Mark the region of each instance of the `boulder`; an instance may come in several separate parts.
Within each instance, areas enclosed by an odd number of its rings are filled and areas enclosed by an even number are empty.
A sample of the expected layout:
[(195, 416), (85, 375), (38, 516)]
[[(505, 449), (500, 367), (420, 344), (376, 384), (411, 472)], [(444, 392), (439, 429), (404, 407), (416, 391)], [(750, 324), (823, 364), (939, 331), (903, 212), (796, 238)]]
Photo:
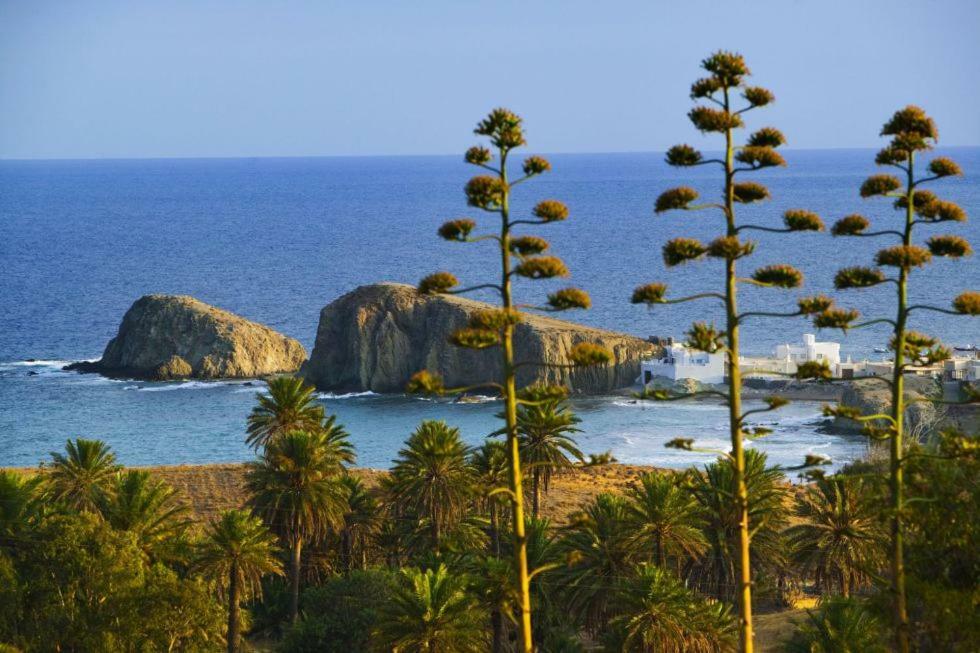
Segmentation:
[(300, 343), (267, 327), (187, 296), (161, 295), (148, 295), (137, 300), (124, 315), (117, 334), (107, 345), (101, 359), (95, 362), (76, 363), (65, 368), (85, 372), (97, 372), (107, 376), (150, 380), (248, 378), (297, 371), (306, 357), (306, 352)]
[[(477, 310), (489, 308), (488, 304), (450, 295), (422, 296), (410, 285), (384, 283), (359, 287), (322, 308), (314, 349), (300, 373), (321, 390), (348, 392), (357, 391), (402, 392), (411, 375), (422, 369), (440, 373), (449, 388), (500, 380), (502, 376), (501, 356), (498, 347), (477, 351), (454, 346), (446, 340), (452, 332), (466, 325), (470, 314)], [(518, 387), (537, 381), (564, 384), (577, 393), (599, 394), (634, 384), (638, 376), (641, 358), (654, 354), (657, 347), (637, 337), (588, 327), (539, 315), (526, 314), (515, 330), (515, 360), (564, 365), (569, 365), (568, 354), (574, 345), (583, 341), (603, 345), (613, 352), (614, 362), (610, 365), (576, 369), (529, 366), (518, 369)]]

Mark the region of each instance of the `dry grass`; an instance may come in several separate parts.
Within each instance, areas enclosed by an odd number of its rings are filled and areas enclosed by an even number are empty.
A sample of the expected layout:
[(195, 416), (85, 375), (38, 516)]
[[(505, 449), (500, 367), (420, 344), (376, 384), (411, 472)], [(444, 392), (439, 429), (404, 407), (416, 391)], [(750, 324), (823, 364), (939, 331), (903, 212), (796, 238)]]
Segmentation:
[[(145, 468), (177, 489), (184, 497), (198, 519), (208, 522), (222, 510), (242, 506), (245, 500), (244, 483), (245, 466), (241, 464), (213, 464), (203, 465), (154, 466)], [(580, 468), (569, 474), (553, 478), (550, 490), (542, 499), (542, 514), (557, 523), (565, 523), (572, 512), (579, 509), (599, 492), (621, 492), (642, 474), (651, 471), (651, 467), (617, 464)], [(386, 472), (381, 470), (358, 468), (351, 472), (362, 479), (368, 487), (375, 487)]]

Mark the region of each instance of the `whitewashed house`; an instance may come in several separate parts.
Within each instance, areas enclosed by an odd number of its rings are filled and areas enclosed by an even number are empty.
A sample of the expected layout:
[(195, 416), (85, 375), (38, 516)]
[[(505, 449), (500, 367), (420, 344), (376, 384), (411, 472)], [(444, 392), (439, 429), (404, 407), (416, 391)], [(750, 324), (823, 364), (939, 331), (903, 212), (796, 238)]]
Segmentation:
[(840, 363), (840, 344), (833, 342), (817, 342), (814, 334), (803, 334), (802, 343), (792, 344), (780, 344), (775, 347), (773, 352), (774, 358), (787, 364), (792, 363), (794, 368), (800, 363), (813, 361), (818, 362), (826, 362), (832, 369)]
[(705, 384), (720, 384), (725, 382), (725, 355), (720, 353), (711, 354), (688, 348), (681, 344), (671, 344), (664, 347), (663, 355), (659, 358), (642, 361), (640, 382), (645, 385), (651, 382), (656, 376), (673, 381), (692, 379)]

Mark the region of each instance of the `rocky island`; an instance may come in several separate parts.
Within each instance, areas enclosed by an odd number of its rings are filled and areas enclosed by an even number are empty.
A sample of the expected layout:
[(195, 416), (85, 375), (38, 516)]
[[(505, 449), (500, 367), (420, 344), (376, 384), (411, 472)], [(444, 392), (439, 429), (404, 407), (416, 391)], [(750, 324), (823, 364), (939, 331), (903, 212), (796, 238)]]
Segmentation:
[(147, 295), (137, 300), (124, 315), (117, 334), (107, 345), (99, 361), (70, 364), (66, 369), (100, 373), (107, 376), (161, 381), (192, 378), (196, 379), (249, 378), (297, 371), (306, 357), (306, 351), (300, 343), (265, 326), (202, 302), (190, 296), (164, 295)]
[[(423, 368), (442, 374), (448, 387), (469, 385), (501, 378), (500, 354), (497, 348), (475, 351), (454, 346), (446, 340), (452, 332), (465, 326), (471, 312), (488, 308), (489, 304), (449, 295), (425, 296), (405, 284), (382, 283), (362, 286), (330, 303), (321, 312), (315, 344), (310, 360), (303, 365), (301, 374), (321, 390), (349, 392), (353, 391), (402, 392), (410, 376)], [(640, 359), (655, 353), (656, 348), (647, 341), (633, 336), (597, 329), (538, 315), (525, 314), (515, 333), (516, 360), (562, 365), (569, 364), (568, 353), (574, 345), (583, 341), (603, 345), (614, 353), (614, 362), (607, 366), (574, 369), (527, 366), (518, 371), (518, 386), (540, 381), (566, 385), (576, 393), (597, 394), (632, 385), (638, 376)]]

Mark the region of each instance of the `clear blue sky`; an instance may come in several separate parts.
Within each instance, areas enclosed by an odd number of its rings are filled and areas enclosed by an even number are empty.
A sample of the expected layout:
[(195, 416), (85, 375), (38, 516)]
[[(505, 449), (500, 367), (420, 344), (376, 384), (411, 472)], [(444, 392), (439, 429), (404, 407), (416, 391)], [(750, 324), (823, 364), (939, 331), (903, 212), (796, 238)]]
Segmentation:
[(720, 47), (745, 53), (757, 83), (771, 87), (778, 99), (764, 120), (783, 129), (794, 148), (877, 146), (879, 126), (893, 110), (910, 102), (921, 104), (938, 120), (943, 145), (980, 145), (980, 37), (980, 1), (830, 0), (521, 1), (495, 0), (296, 2), (230, 0), (148, 1), (0, 0), (0, 158), (264, 156), (455, 153), (472, 143), (472, 125), (492, 106), (505, 105), (524, 115), (532, 148), (544, 152), (658, 151), (679, 140), (701, 142), (684, 115), (691, 104), (686, 94), (702, 57)]

